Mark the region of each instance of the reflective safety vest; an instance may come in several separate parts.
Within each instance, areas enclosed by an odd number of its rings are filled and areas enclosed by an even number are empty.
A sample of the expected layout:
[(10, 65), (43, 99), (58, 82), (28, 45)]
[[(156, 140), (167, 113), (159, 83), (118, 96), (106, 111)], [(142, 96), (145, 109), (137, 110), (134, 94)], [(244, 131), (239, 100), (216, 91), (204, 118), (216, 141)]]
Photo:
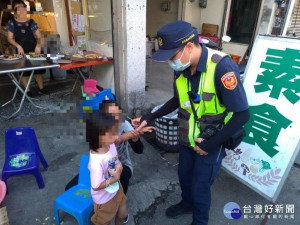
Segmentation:
[(179, 100), (179, 113), (178, 118), (179, 126), (178, 130), (179, 138), (180, 143), (189, 146), (194, 147), (195, 145), (194, 138), (200, 137), (200, 126), (203, 121), (209, 123), (217, 120), (222, 122), (227, 123), (233, 113), (227, 113), (225, 106), (221, 105), (218, 98), (215, 88), (215, 81), (214, 83), (216, 65), (226, 54), (221, 52), (210, 49), (208, 49), (208, 57), (206, 67), (206, 72), (202, 72), (199, 84), (198, 93), (200, 96), (200, 103), (191, 103), (193, 104), (199, 120), (200, 122), (195, 121), (194, 116), (188, 94), (188, 91), (191, 91), (191, 84), (188, 84), (189, 80), (183, 76), (183, 72), (176, 80), (176, 84)]

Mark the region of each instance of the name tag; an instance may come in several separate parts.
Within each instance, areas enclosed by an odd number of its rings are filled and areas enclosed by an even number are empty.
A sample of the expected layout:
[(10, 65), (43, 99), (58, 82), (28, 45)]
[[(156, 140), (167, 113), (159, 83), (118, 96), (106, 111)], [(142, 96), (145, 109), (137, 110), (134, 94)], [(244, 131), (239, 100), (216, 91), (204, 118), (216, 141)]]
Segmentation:
[(187, 102), (183, 102), (183, 106), (186, 107), (191, 107), (190, 101), (185, 101)]

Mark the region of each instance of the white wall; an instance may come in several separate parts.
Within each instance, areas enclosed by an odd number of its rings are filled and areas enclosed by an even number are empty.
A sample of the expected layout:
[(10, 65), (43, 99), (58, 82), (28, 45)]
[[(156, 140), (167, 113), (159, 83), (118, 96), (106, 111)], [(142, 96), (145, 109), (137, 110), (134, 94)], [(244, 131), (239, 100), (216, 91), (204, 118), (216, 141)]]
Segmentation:
[(223, 46), (223, 52), (227, 53), (228, 54), (232, 54), (241, 56), (240, 60), (242, 60), (242, 58), (244, 55), (248, 47), (248, 44), (232, 43), (228, 42), (230, 43), (223, 43), (222, 48)]
[(222, 25), (223, 13), (225, 4), (225, 0), (209, 0), (207, 3), (207, 8), (200, 8), (199, 5), (199, 1), (190, 2), (189, 0), (183, 0), (185, 5), (185, 11), (183, 14), (183, 19), (186, 21), (191, 23), (194, 27), (198, 28), (200, 34), (201, 32), (203, 23), (214, 24), (219, 25), (218, 36), (220, 36), (221, 26)]
[(53, 0), (54, 11), (55, 15), (57, 31), (60, 35), (62, 46), (69, 46), (69, 41), (68, 30), (66, 13), (65, 4), (64, 0)]
[(178, 17), (178, 0), (169, 0), (170, 4), (170, 10), (168, 11), (161, 11), (161, 3), (167, 1), (163, 0), (147, 0), (147, 4), (146, 15), (147, 15), (146, 20), (146, 34), (149, 34), (151, 38), (152, 37), (156, 36), (158, 30), (166, 24), (173, 21), (176, 21)]
[(145, 101), (145, 87), (146, 69), (145, 65), (146, 59), (146, 44), (145, 40), (146, 34), (146, 8), (147, 4), (146, 0), (119, 0), (112, 2), (113, 6), (113, 15), (114, 61), (116, 93), (117, 101), (125, 112), (130, 114), (141, 115), (141, 111)]
[[(114, 69), (113, 64), (105, 64), (101, 65), (98, 65), (93, 67), (93, 74), (92, 79), (96, 79), (98, 81), (98, 85), (104, 88), (109, 88), (111, 89), (113, 93), (115, 93), (114, 74)], [(113, 48), (111, 44), (100, 44), (100, 42), (96, 41), (89, 40), (88, 42), (87, 40), (87, 50), (90, 51), (94, 51), (99, 52), (103, 55), (109, 57), (113, 57)]]
[[(200, 8), (198, 0), (191, 2), (188, 0), (170, 0), (171, 6), (170, 11), (165, 12), (161, 11), (160, 7), (161, 3), (167, 1), (161, 0), (148, 0), (147, 3), (147, 32), (151, 37), (156, 36), (157, 30), (166, 24), (173, 21), (178, 20), (183, 20), (189, 22), (201, 32), (203, 23), (206, 23), (219, 25), (218, 35), (220, 35), (221, 28), (225, 3), (225, 0), (209, 0), (207, 4), (207, 8)], [(181, 16), (181, 11), (182, 7), (184, 9)]]
[(111, 2), (106, 0), (89, 0), (88, 3), (88, 13), (90, 17), (89, 18), (90, 34), (90, 38), (91, 40), (95, 40), (106, 43), (112, 44), (112, 24), (111, 17), (112, 19), (111, 12)]
[(145, 99), (145, 77), (146, 73), (145, 69), (146, 45), (145, 41), (146, 33), (146, 0), (135, 0), (134, 2), (130, 0), (126, 0), (126, 13), (125, 11), (126, 19), (126, 41), (127, 39), (126, 48), (126, 58), (127, 62), (126, 69), (127, 77), (127, 81), (128, 101), (128, 106), (130, 110), (140, 108), (143, 106)]

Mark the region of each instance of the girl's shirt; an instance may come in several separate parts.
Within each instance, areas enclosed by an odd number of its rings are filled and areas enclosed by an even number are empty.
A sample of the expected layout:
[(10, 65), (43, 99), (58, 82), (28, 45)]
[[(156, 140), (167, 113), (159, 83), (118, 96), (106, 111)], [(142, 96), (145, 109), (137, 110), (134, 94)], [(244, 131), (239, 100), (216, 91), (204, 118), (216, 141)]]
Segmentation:
[[(15, 33), (14, 26), (14, 24), (12, 20), (11, 19), (8, 23), (7, 30), (13, 33)], [(34, 34), (36, 30), (40, 29), (39, 28), (36, 22), (34, 20), (31, 25), (31, 29), (33, 33)], [(29, 26), (30, 20), (29, 20), (25, 22), (20, 22), (16, 21), (17, 25), (21, 27), (25, 25), (25, 26)]]
[(89, 171), (90, 169), (91, 189), (91, 193), (93, 200), (96, 204), (103, 204), (111, 200), (117, 193), (117, 192), (113, 193), (109, 193), (104, 189), (102, 189), (98, 191), (94, 191), (93, 188), (98, 188), (102, 182), (108, 178), (108, 161), (110, 160), (114, 160), (116, 166), (118, 163), (118, 156), (116, 148), (114, 144), (111, 144), (107, 153), (103, 154), (92, 154), (90, 151), (90, 160), (88, 165)]

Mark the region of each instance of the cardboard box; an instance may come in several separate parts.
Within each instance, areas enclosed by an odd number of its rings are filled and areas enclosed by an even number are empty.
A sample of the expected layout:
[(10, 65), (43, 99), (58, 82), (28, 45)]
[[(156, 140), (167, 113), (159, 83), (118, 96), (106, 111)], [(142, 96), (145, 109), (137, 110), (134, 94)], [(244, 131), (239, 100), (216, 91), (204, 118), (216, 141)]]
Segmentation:
[(213, 36), (217, 36), (218, 34), (218, 28), (219, 26), (215, 24), (211, 24), (203, 23), (202, 25), (202, 29), (201, 34)]
[(82, 11), (82, 7), (80, 2), (76, 2), (72, 1), (71, 4), (71, 10), (72, 14), (83, 14)]
[(39, 14), (31, 14), (30, 17), (32, 19), (38, 24), (40, 31), (46, 31), (53, 32), (57, 32), (56, 22), (54, 13), (45, 13), (45, 15)]

